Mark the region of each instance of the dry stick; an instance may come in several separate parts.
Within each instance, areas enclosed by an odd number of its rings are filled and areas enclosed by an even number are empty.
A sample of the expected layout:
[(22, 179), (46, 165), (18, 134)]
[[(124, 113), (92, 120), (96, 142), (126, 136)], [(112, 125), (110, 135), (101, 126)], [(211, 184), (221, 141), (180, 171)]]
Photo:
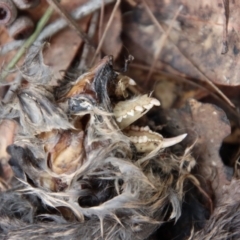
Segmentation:
[[(182, 74), (171, 74), (158, 69), (157, 67), (155, 70), (155, 72), (159, 74), (163, 74), (165, 76), (170, 77), (174, 76), (178, 77), (178, 80), (193, 86), (201, 89), (205, 91), (214, 98), (221, 102), (222, 103), (227, 107), (228, 107), (230, 112), (238, 119), (239, 119), (239, 115), (233, 108), (229, 108), (229, 106), (224, 99), (220, 98), (221, 97), (214, 92), (210, 91), (210, 89), (206, 88), (207, 87), (201, 85), (197, 83), (192, 81)], [(150, 69), (150, 67), (148, 66), (136, 63), (131, 63), (130, 67), (135, 67), (142, 70), (149, 71)], [(203, 80), (198, 80), (201, 81)], [(206, 83), (207, 85), (207, 82)]]
[[(91, 40), (96, 32), (99, 15), (99, 11), (96, 11), (93, 15), (91, 19), (91, 20), (88, 32), (88, 38)], [(86, 64), (87, 57), (89, 53), (90, 47), (89, 49), (89, 45), (85, 44), (84, 43), (83, 52), (82, 50), (81, 60), (78, 67), (79, 70), (86, 70), (87, 68), (87, 62)]]
[(8, 74), (8, 73), (11, 69), (15, 67), (16, 64), (20, 59), (25, 52), (27, 48), (29, 48), (35, 40), (36, 40), (43, 28), (51, 17), (53, 11), (51, 7), (49, 7), (42, 17), (38, 23), (34, 32), (22, 46), (13, 58), (8, 64), (6, 68), (1, 75), (1, 77), (0, 81), (3, 81)]
[(125, 0), (133, 7), (135, 7), (137, 4), (138, 3), (133, 0)]
[[(71, 14), (72, 18), (76, 20), (77, 20), (81, 19), (97, 10), (101, 7), (102, 1), (106, 4), (108, 4), (113, 2), (116, 0), (92, 0), (90, 1), (89, 1), (85, 4), (75, 9)], [(43, 41), (48, 38), (59, 32), (61, 30), (68, 26), (66, 20), (61, 18), (51, 23), (43, 29), (37, 40), (38, 41)], [(22, 46), (24, 42), (25, 41), (13, 41), (11, 42), (6, 44), (0, 48), (0, 56), (6, 54), (10, 51), (14, 50)]]
[(178, 15), (186, 20), (193, 21), (195, 24), (195, 22), (199, 24), (208, 24), (210, 26), (221, 27), (223, 24), (209, 20), (208, 18), (208, 20), (200, 19), (197, 17), (191, 15), (185, 14), (180, 14)]
[(85, 33), (81, 28), (81, 27), (77, 25), (77, 24), (68, 13), (57, 0), (47, 0), (48, 3), (68, 22), (69, 26), (73, 28), (84, 42), (90, 45), (90, 41), (88, 37)]
[[(103, 0), (96, 0), (94, 1), (88, 2), (88, 4), (86, 4), (76, 9), (72, 14), (73, 18), (78, 19), (87, 15), (101, 7), (100, 2), (101, 4)], [(57, 32), (66, 26), (67, 26), (67, 23), (63, 20), (65, 19), (60, 19), (51, 24), (43, 30), (37, 40), (43, 40), (48, 37)], [(15, 79), (13, 84), (11, 86), (7, 93), (6, 93), (3, 101), (6, 103), (10, 101), (14, 93), (19, 86), (22, 78), (20, 73)], [(105, 4), (113, 2), (115, 0), (105, 0)], [(15, 43), (19, 43), (19, 41), (15, 41)], [(23, 44), (22, 42), (21, 45)]]
[[(233, 108), (235, 108), (234, 104), (231, 101), (218, 87), (214, 85), (211, 81), (196, 65), (186, 57), (180, 49), (169, 39), (170, 43), (174, 44), (173, 45), (180, 55), (182, 55), (187, 62), (192, 65), (195, 70), (205, 79), (201, 81), (203, 81), (207, 82), (209, 86), (211, 86), (213, 90), (215, 90), (229, 105)], [(165, 30), (163, 28), (152, 13), (150, 9), (144, 0), (142, 0), (144, 4), (144, 6), (151, 19), (156, 25), (159, 29), (159, 30), (164, 32), (166, 34)]]
[(222, 49), (221, 54), (224, 54), (228, 52), (228, 43), (227, 38), (228, 32), (227, 28), (228, 28), (229, 10), (229, 0), (222, 0), (224, 11), (224, 19), (223, 28), (222, 45)]
[(102, 36), (97, 48), (97, 49), (91, 62), (91, 67), (94, 62), (101, 48), (107, 32), (113, 20), (115, 12), (116, 12), (121, 2), (121, 0), (117, 0), (117, 1), (114, 7), (109, 20), (105, 29)]
[(103, 23), (104, 11), (104, 7), (103, 0), (102, 1), (100, 13), (99, 29), (98, 35), (98, 39), (100, 40), (102, 36)]
[[(164, 32), (164, 33), (160, 40), (161, 40), (155, 55), (154, 58), (154, 60), (151, 67), (147, 77), (146, 83), (146, 85), (149, 80), (152, 74), (155, 67), (157, 61), (163, 48), (163, 46), (165, 43), (173, 27), (175, 21), (177, 17), (183, 8), (182, 4), (178, 9), (172, 20), (170, 25), (166, 32)], [(146, 4), (144, 0), (143, 0), (144, 4)]]

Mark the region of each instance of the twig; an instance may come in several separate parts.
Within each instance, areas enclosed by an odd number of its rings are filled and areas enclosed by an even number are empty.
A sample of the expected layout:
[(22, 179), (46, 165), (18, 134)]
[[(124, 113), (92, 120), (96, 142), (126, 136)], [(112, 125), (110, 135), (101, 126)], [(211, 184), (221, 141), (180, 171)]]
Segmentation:
[(227, 28), (228, 28), (229, 10), (229, 0), (222, 0), (224, 11), (224, 19), (223, 28), (222, 45), (222, 49), (221, 54), (224, 54), (228, 52), (228, 45), (227, 36), (228, 32)]
[(133, 7), (135, 7), (137, 4), (138, 3), (133, 0), (125, 0)]
[(102, 36), (103, 23), (104, 11), (105, 10), (104, 7), (103, 0), (102, 1), (100, 12), (100, 15), (99, 26), (98, 39), (100, 40)]
[[(88, 32), (88, 38), (91, 40), (96, 32), (99, 15), (99, 11), (96, 11), (93, 15), (91, 20)], [(82, 54), (81, 56), (81, 60), (78, 67), (79, 70), (86, 70), (87, 66), (87, 57), (89, 53), (90, 50), (89, 45), (85, 44), (83, 48)]]
[[(206, 86), (203, 86), (203, 84), (201, 84), (195, 81), (188, 79), (187, 76), (184, 75), (180, 73), (171, 74), (163, 71), (157, 68), (155, 68), (154, 71), (155, 72), (159, 74), (162, 74), (164, 77), (173, 78), (174, 75), (176, 77), (174, 78), (175, 80), (177, 76), (178, 81), (180, 81), (188, 84), (203, 90), (205, 91), (215, 99), (219, 101), (225, 105), (229, 110), (231, 114), (232, 114), (239, 120), (240, 117), (238, 113), (232, 108), (231, 108), (227, 102), (214, 92), (207, 88), (208, 86), (209, 88), (209, 84), (205, 81)], [(135, 63), (131, 63), (130, 67), (135, 67), (142, 70), (149, 71), (150, 67), (145, 65)], [(198, 79), (196, 80), (198, 81), (202, 81), (204, 80)]]
[(96, 52), (95, 53), (91, 62), (91, 66), (93, 64), (101, 48), (106, 35), (109, 28), (110, 27), (114, 17), (114, 15), (118, 8), (121, 2), (121, 0), (117, 0), (117, 1), (114, 7), (109, 20), (105, 29), (102, 36), (97, 48)]
[[(173, 27), (175, 21), (181, 11), (183, 7), (182, 4), (178, 9), (173, 18), (169, 27), (166, 32), (164, 32), (163, 36), (162, 36), (160, 44), (159, 43), (158, 48), (154, 57), (154, 60), (151, 67), (146, 80), (146, 84), (148, 82), (150, 78), (155, 67), (157, 61), (159, 57), (167, 38), (168, 38), (169, 34), (171, 31)], [(149, 8), (148, 7), (145, 9), (148, 9), (149, 13), (151, 13), (152, 14)], [(145, 1), (143, 0), (144, 5), (147, 6), (147, 5)], [(156, 19), (155, 16), (154, 19)], [(163, 30), (163, 29), (164, 28), (160, 29)]]
[(9, 71), (13, 68), (14, 68), (17, 63), (25, 52), (26, 49), (30, 47), (35, 40), (36, 40), (43, 28), (46, 24), (50, 18), (53, 11), (51, 7), (49, 7), (42, 17), (38, 23), (34, 32), (22, 46), (13, 58), (8, 64), (6, 68), (1, 75), (1, 77), (0, 81), (3, 81), (8, 74)]
[(90, 41), (88, 37), (81, 28), (81, 27), (76, 24), (76, 23), (68, 13), (57, 0), (47, 0), (48, 3), (68, 22), (69, 26), (73, 28), (82, 39), (86, 43), (90, 45)]
[(159, 28), (160, 32), (167, 34), (166, 33), (166, 32), (159, 22), (156, 18), (147, 4), (144, 0), (142, 0), (142, 2), (147, 13), (155, 25)]
[[(231, 101), (216, 85), (201, 71), (200, 70), (193, 62), (189, 60), (179, 48), (171, 40), (170, 38), (169, 41), (169, 42), (173, 44), (174, 48), (179, 52), (181, 56), (183, 56), (186, 61), (190, 64), (191, 64), (194, 69), (203, 77), (203, 81), (207, 82), (209, 86), (211, 86), (213, 90), (217, 92), (232, 108), (235, 108), (234, 104)], [(162, 26), (161, 25), (156, 19), (154, 15), (152, 14), (150, 9), (146, 3), (143, 0), (144, 6), (151, 19), (156, 25), (159, 28), (160, 32), (166, 33)], [(151, 14), (148, 13), (150, 12)]]
[[(116, 0), (92, 0), (90, 1), (89, 1), (85, 4), (79, 7), (71, 13), (72, 18), (76, 20), (77, 20), (81, 19), (97, 10), (101, 7), (102, 1), (106, 4), (108, 4), (113, 2)], [(43, 41), (57, 33), (61, 30), (68, 26), (66, 20), (61, 18), (53, 22), (44, 28), (42, 32), (37, 39), (37, 41)], [(5, 44), (0, 50), (0, 56), (6, 54), (10, 51), (14, 50), (22, 46), (23, 42), (21, 41), (13, 41), (13, 42)]]

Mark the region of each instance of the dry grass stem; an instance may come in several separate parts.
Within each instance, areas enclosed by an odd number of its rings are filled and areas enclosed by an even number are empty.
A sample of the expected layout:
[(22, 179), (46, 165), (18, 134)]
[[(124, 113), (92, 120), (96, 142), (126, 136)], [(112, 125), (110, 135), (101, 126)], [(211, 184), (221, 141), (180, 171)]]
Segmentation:
[(117, 1), (114, 7), (109, 20), (105, 29), (102, 36), (97, 48), (95, 53), (91, 62), (91, 64), (92, 66), (97, 56), (100, 51), (104, 40), (107, 32), (113, 20), (115, 12), (116, 12), (121, 2), (121, 0), (117, 0)]
[[(146, 85), (149, 80), (155, 67), (156, 63), (158, 60), (164, 45), (173, 27), (175, 21), (182, 9), (182, 7), (181, 5), (175, 14), (170, 24), (170, 25), (167, 30), (162, 36), (159, 43), (158, 48), (154, 56), (154, 59), (149, 72), (146, 81)], [(154, 16), (151, 12), (149, 8), (144, 0), (142, 0), (144, 4), (145, 7), (151, 15), (150, 15), (152, 19), (155, 19), (154, 22), (157, 22), (155, 17)], [(160, 29), (163, 30), (163, 29), (164, 28)]]
[[(176, 50), (182, 55), (187, 62), (191, 64), (194, 69), (203, 77), (203, 81), (207, 82), (210, 87), (218, 94), (222, 97), (225, 102), (231, 107), (235, 109), (235, 105), (232, 102), (217, 86), (201, 71), (191, 60), (187, 58), (181, 50), (169, 39), (169, 40), (173, 45)], [(150, 9), (144, 0), (142, 0), (142, 1), (147, 12), (152, 20), (156, 25), (159, 29), (161, 33), (162, 32), (166, 34), (166, 32), (161, 25), (157, 20), (153, 14), (152, 14)]]
[(48, 3), (66, 20), (71, 28), (76, 31), (79, 36), (81, 37), (84, 42), (90, 45), (91, 45), (90, 41), (91, 42), (86, 34), (81, 28), (72, 18), (68, 13), (61, 5), (57, 0), (47, 0)]

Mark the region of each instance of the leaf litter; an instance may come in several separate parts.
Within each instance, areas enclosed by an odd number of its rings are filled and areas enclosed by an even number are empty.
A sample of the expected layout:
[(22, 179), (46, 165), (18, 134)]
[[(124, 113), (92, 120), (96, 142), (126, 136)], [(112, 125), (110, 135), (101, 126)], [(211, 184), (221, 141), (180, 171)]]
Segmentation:
[[(49, 44), (37, 41), (23, 54), (21, 61), (8, 72), (1, 90), (0, 159), (0, 236), (6, 239), (38, 238), (47, 239), (227, 239), (239, 239), (239, 173), (238, 166), (239, 148), (238, 47), (238, 2), (224, 0), (215, 2), (182, 0), (174, 1), (74, 1), (61, 1), (61, 7), (53, 15), (46, 29), (54, 22), (61, 23), (58, 18), (69, 19), (68, 13), (75, 9), (90, 9), (83, 19), (76, 21), (71, 19), (64, 30), (59, 30), (45, 39)], [(5, 49), (0, 59), (2, 70), (14, 57), (19, 43), (9, 38), (1, 25), (1, 49)], [(26, 11), (37, 23), (42, 16), (34, 13), (46, 11), (48, 4), (44, 1), (35, 9)], [(92, 44), (88, 44), (77, 33), (81, 29)]]

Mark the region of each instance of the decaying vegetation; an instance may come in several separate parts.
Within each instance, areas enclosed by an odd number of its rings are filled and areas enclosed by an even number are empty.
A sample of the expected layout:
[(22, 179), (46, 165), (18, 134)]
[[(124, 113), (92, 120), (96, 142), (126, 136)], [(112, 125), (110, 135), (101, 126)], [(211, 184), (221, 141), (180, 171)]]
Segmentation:
[[(1, 42), (0, 55), (2, 64), (1, 79), (0, 140), (0, 239), (150, 239), (180, 239), (240, 239), (239, 222), (239, 177), (238, 162), (239, 148), (238, 131), (239, 127), (237, 70), (233, 72), (238, 52), (237, 36), (228, 30), (229, 24), (234, 29), (231, 16), (235, 16), (234, 6), (238, 8), (238, 3), (230, 3), (224, 0), (214, 3), (187, 0), (171, 1), (119, 1), (61, 1), (32, 2), (34, 7), (21, 8), (21, 1), (14, 0), (10, 7), (5, 0), (0, 2)], [(19, 35), (22, 40), (10, 40), (9, 26), (26, 14), (36, 25)], [(14, 14), (11, 19), (11, 12), (14, 7)], [(223, 22), (218, 21), (220, 15)]]

